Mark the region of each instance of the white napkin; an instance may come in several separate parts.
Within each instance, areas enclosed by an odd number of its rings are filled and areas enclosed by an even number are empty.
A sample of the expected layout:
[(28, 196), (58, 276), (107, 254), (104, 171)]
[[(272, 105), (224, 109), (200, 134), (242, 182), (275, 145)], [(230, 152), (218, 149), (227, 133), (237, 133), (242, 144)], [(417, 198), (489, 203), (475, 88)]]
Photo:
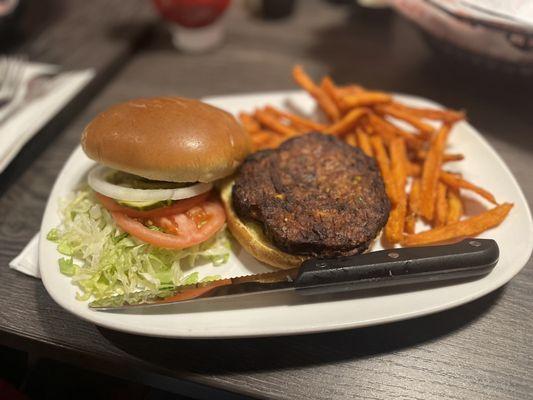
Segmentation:
[[(24, 90), (20, 91), (14, 104), (0, 109), (0, 119), (6, 114), (12, 114), (0, 126), (0, 173), (2, 172), (25, 144), (57, 113), (95, 76), (93, 70), (81, 70), (83, 71), (63, 72), (56, 75), (50, 83), (50, 89), (46, 93), (30, 102), (14, 112), (11, 111), (11, 107), (17, 107), (17, 101), (24, 97)], [(39, 232), (30, 241), (18, 256), (13, 259), (9, 264), (11, 268), (33, 277), (40, 278), (40, 273), (38, 263)], [(57, 67), (52, 65), (35, 63), (26, 63), (24, 77), (21, 87), (26, 89), (28, 81), (38, 75), (57, 71)]]
[(37, 278), (41, 277), (38, 264), (39, 233), (37, 233), (30, 241), (18, 256), (13, 259), (9, 264), (10, 268), (14, 269), (23, 273)]
[(57, 67), (52, 65), (35, 63), (27, 63), (24, 70), (24, 78), (21, 84), (17, 97), (12, 103), (0, 109), (0, 120), (4, 115), (9, 114), (7, 119), (0, 123), (0, 173), (4, 170), (25, 144), (57, 113), (93, 78), (94, 70), (87, 70), (58, 73), (49, 84), (49, 89), (42, 96), (35, 98), (19, 109), (18, 105), (24, 98), (28, 82), (36, 76), (57, 71)]

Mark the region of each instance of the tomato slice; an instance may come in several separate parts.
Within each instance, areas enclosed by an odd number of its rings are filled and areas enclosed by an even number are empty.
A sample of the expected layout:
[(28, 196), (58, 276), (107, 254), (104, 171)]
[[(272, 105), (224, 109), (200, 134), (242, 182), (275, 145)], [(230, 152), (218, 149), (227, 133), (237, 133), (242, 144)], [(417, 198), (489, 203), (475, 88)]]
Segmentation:
[(96, 192), (96, 196), (102, 205), (110, 212), (119, 212), (125, 214), (130, 217), (137, 218), (153, 218), (181, 213), (185, 212), (207, 200), (211, 192), (206, 192), (194, 197), (176, 201), (176, 202), (168, 206), (157, 208), (150, 210), (138, 210), (118, 204), (115, 200), (100, 193)]
[(226, 219), (225, 211), (219, 201), (214, 200), (210, 200), (197, 207), (202, 209), (206, 216), (200, 225), (196, 222), (186, 213), (178, 213), (174, 215), (155, 218), (153, 222), (159, 225), (169, 233), (151, 230), (137, 220), (121, 212), (111, 210), (111, 214), (117, 224), (121, 229), (142, 241), (146, 242), (160, 248), (175, 249), (183, 249), (203, 242), (207, 240), (222, 228)]
[(232, 285), (232, 280), (228, 278), (226, 279), (220, 280), (212, 282), (208, 282), (206, 286), (195, 288), (197, 289), (188, 289), (187, 291), (178, 293), (173, 296), (165, 298), (159, 301), (161, 303), (165, 303), (177, 301), (181, 301), (188, 300), (200, 297), (205, 294), (218, 287)]

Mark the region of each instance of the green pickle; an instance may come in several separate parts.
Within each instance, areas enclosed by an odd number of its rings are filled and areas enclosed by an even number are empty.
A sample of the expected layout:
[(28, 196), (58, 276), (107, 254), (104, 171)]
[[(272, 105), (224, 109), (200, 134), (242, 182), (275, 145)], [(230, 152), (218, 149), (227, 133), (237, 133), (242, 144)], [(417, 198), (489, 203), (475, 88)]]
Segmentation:
[(137, 189), (177, 189), (190, 186), (194, 183), (184, 182), (172, 182), (152, 180), (132, 174), (121, 171), (115, 171), (107, 176), (106, 175), (106, 180), (110, 183), (128, 188)]
[(124, 206), (136, 209), (142, 211), (144, 211), (171, 205), (173, 202), (172, 200), (158, 201), (123, 201), (117, 200), (118, 203)]
[[(191, 185), (194, 183), (180, 182), (172, 182), (152, 180), (132, 174), (121, 171), (115, 171), (106, 177), (107, 181), (113, 184), (128, 188), (137, 189), (153, 190), (154, 189), (177, 189), (186, 187)], [(122, 200), (117, 202), (121, 205), (139, 210), (144, 211), (167, 206), (173, 204), (173, 200), (155, 201), (130, 201)]]

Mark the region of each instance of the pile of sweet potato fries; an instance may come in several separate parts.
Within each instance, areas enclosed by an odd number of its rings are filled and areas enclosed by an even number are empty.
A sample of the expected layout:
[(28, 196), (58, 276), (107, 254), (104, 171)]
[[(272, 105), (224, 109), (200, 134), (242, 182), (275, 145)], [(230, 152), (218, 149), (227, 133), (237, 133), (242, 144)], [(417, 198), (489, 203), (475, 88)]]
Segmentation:
[[(276, 147), (286, 139), (312, 131), (319, 131), (339, 137), (349, 144), (360, 148), (366, 154), (376, 159), (383, 177), (392, 208), (384, 233), (386, 244), (418, 245), (446, 241), (462, 237), (473, 236), (498, 225), (505, 219), (513, 205), (509, 203), (499, 204), (491, 193), (464, 179), (458, 174), (444, 171), (443, 167), (447, 162), (463, 160), (463, 154), (451, 154), (446, 152), (447, 140), (455, 124), (465, 118), (465, 113), (448, 109), (414, 108), (400, 103), (387, 93), (368, 90), (358, 85), (338, 85), (327, 75), (317, 84), (307, 75), (301, 66), (296, 65), (292, 72), (295, 82), (312, 96), (329, 121), (323, 123), (269, 106), (257, 110), (252, 114), (243, 113), (239, 115), (241, 122), (250, 135), (256, 150)], [(462, 192), (470, 190), (496, 206), (475, 216), (464, 217)], [(431, 229), (416, 233), (416, 222), (421, 219), (431, 225)], [(394, 120), (402, 121), (413, 129), (402, 129)], [(427, 121), (438, 121), (439, 127), (432, 124)]]

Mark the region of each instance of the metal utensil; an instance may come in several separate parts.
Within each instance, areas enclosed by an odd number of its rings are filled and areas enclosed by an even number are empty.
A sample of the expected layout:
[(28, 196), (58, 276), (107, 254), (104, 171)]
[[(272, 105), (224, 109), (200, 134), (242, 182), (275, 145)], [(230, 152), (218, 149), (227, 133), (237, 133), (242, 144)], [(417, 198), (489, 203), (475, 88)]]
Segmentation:
[(232, 296), (290, 290), (302, 295), (315, 295), (351, 291), (365, 289), (454, 280), (482, 276), (488, 274), (497, 263), (499, 256), (499, 247), (493, 239), (466, 239), (458, 243), (447, 245), (393, 249), (373, 252), (360, 255), (330, 259), (308, 259), (298, 268), (253, 275), (206, 282), (164, 290), (139, 292), (126, 296), (114, 296), (94, 301), (88, 305), (91, 309), (102, 311), (112, 310), (125, 310), (133, 307), (162, 306), (175, 303)]
[(12, 102), (15, 98), (23, 80), (25, 65), (25, 57), (21, 56), (13, 56), (11, 57), (4, 57), (0, 58), (0, 110), (4, 107)]
[(16, 103), (12, 103), (10, 109), (0, 115), (0, 124), (1, 124), (15, 114), (30, 102), (43, 96), (50, 90), (55, 77), (59, 74), (59, 70), (52, 70), (54, 71), (43, 72), (36, 75), (29, 79), (24, 89), (24, 97)]

